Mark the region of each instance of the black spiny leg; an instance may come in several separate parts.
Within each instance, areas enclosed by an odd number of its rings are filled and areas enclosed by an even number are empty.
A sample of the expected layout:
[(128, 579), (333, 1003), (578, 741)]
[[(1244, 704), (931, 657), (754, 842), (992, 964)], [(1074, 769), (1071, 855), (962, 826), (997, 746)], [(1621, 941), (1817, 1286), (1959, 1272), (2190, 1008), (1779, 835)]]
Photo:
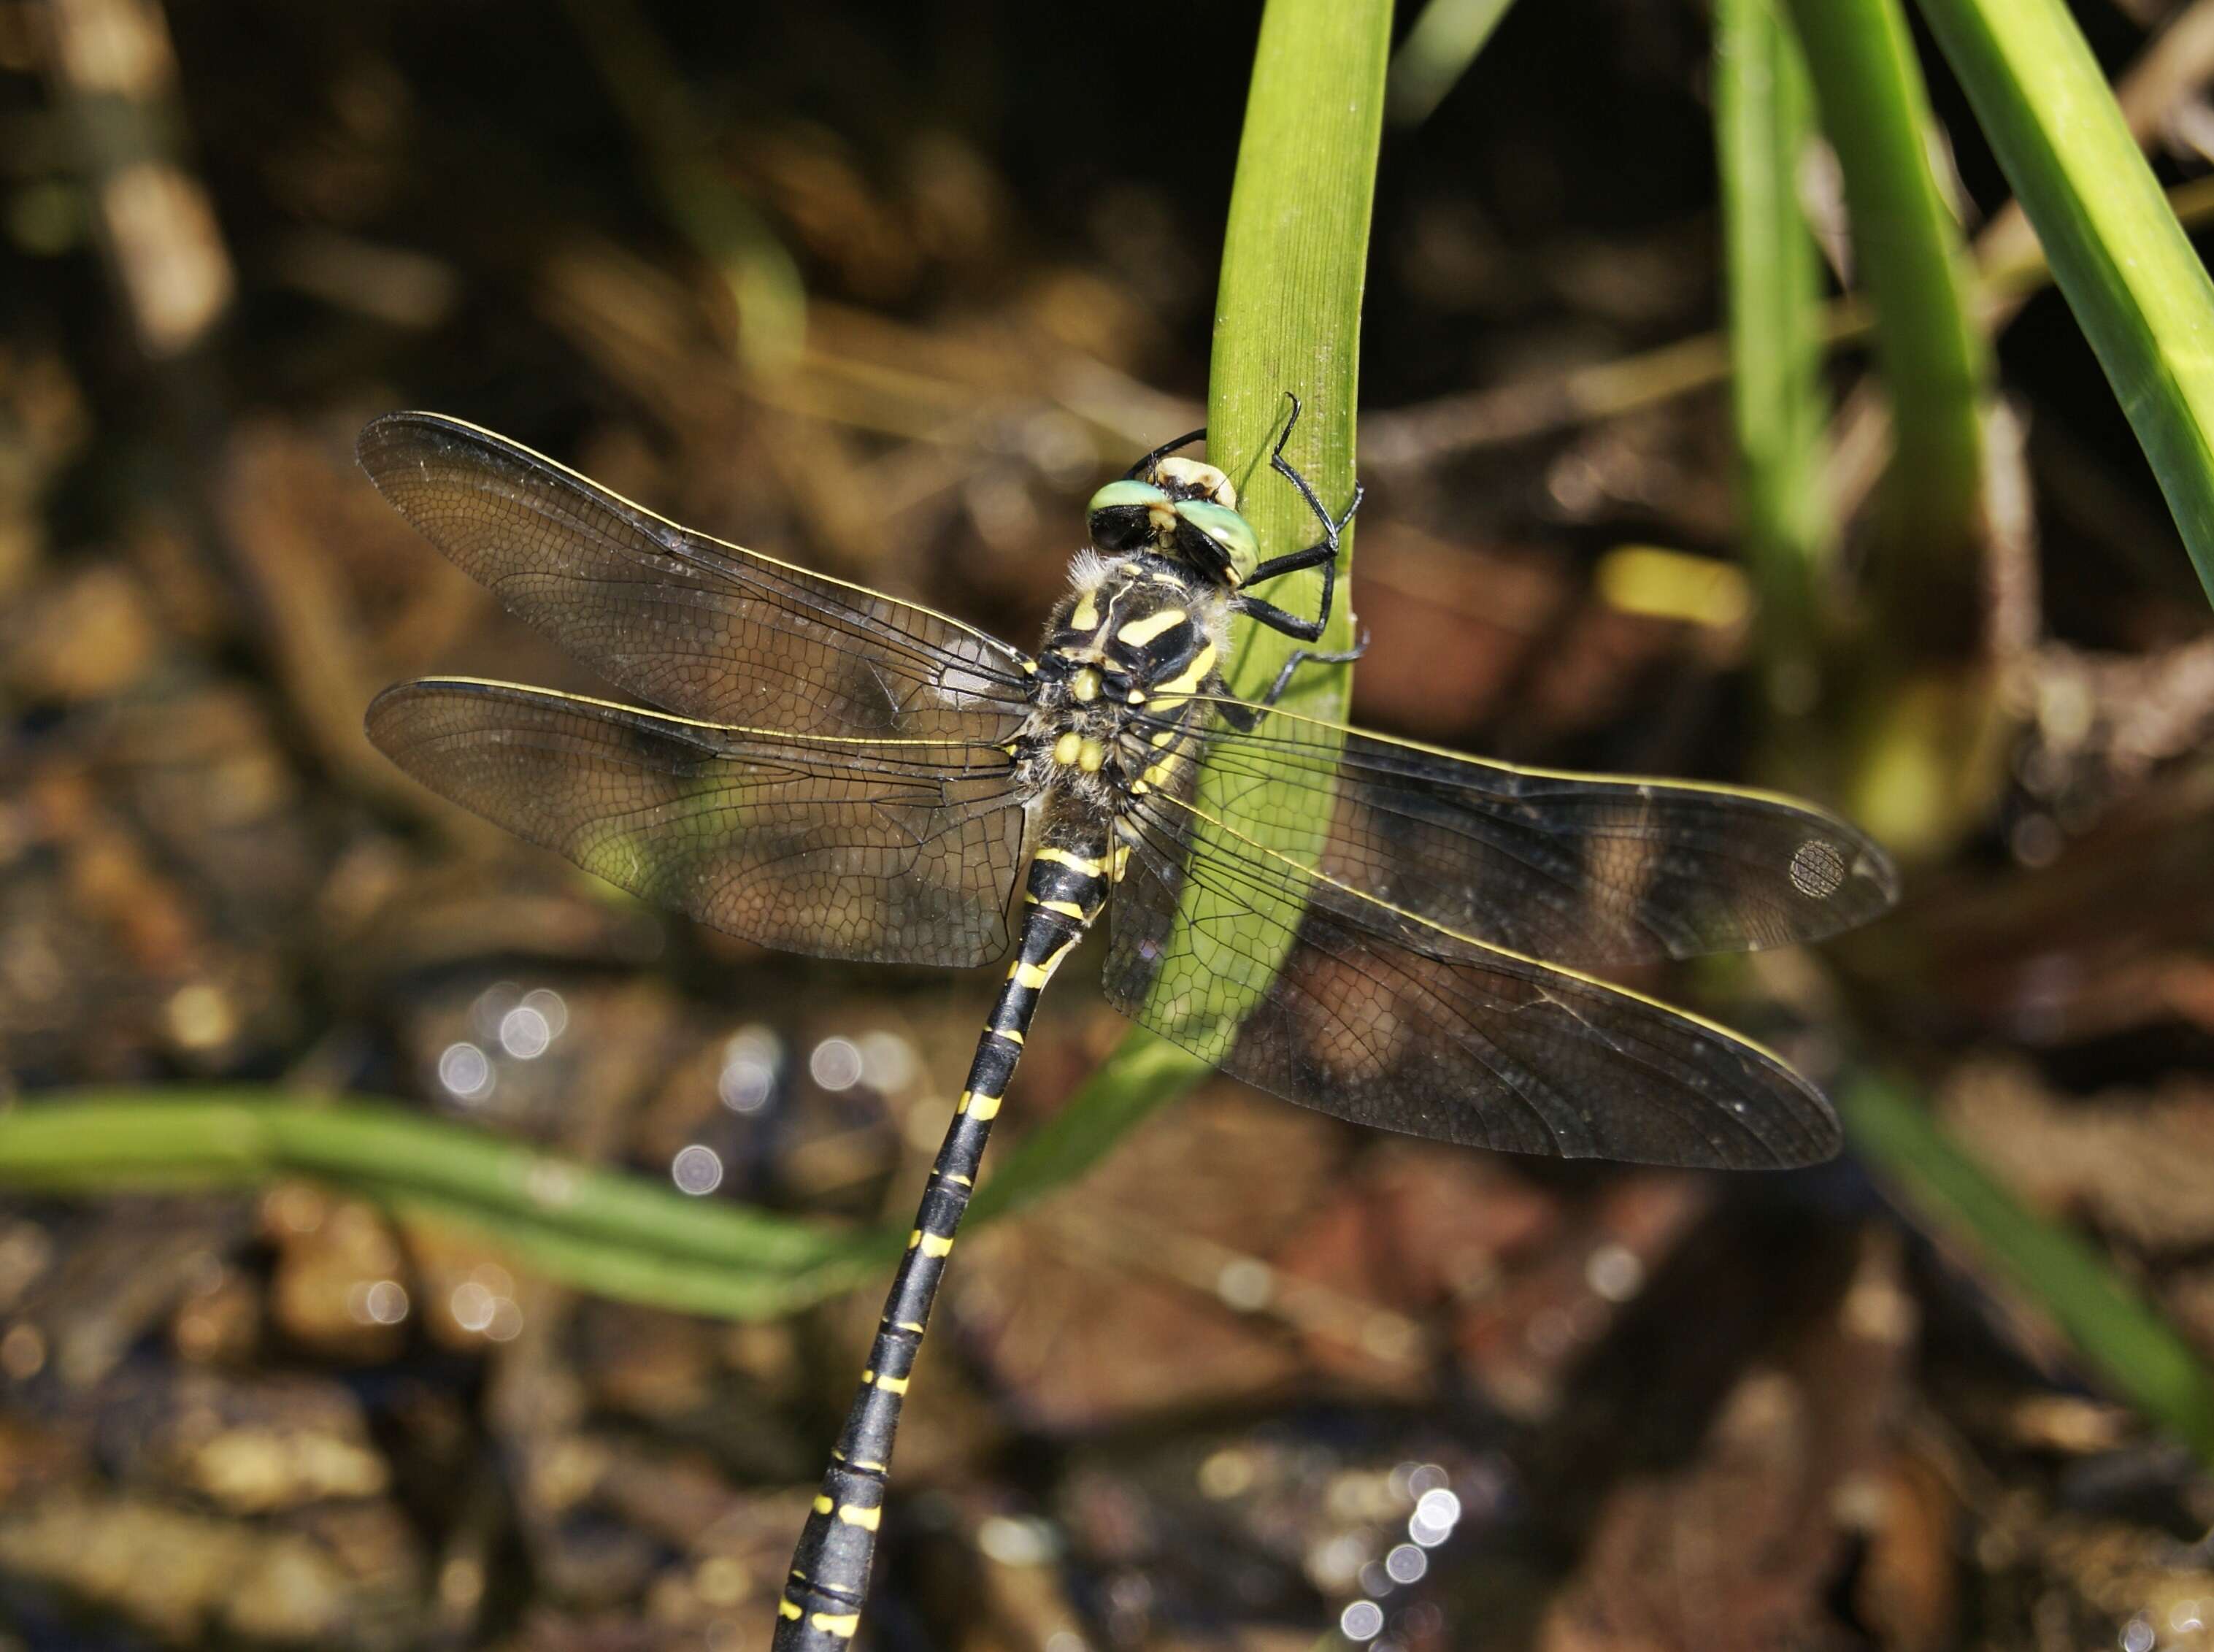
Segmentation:
[[(1342, 534), (1361, 503), (1365, 490), (1357, 483), (1343, 515), (1333, 520), (1306, 480), (1281, 456), (1300, 414), (1300, 404), (1296, 395), (1287, 392), (1293, 411), (1270, 455), (1270, 466), (1295, 487), (1323, 526), (1323, 539), (1310, 547), (1258, 563), (1244, 583), (1251, 586), (1302, 569), (1321, 566), (1324, 577), (1317, 615), (1312, 620), (1300, 618), (1261, 598), (1242, 594), (1237, 600), (1237, 612), (1300, 641), (1318, 641), (1326, 626), (1333, 603), (1336, 572)], [(1281, 692), (1285, 679), (1280, 676), (1275, 691)], [(1329, 656), (1308, 655), (1308, 658), (1325, 658)]]
[(1179, 449), (1203, 439), (1206, 435), (1206, 427), (1200, 427), (1159, 447), (1141, 457), (1125, 474), (1125, 480), (1135, 480), (1146, 476), (1158, 462)]
[(1286, 660), (1269, 690), (1254, 704), (1264, 707), (1273, 707), (1281, 698), (1296, 671), (1308, 664), (1342, 664), (1355, 662), (1367, 652), (1369, 639), (1364, 632), (1353, 647), (1343, 651), (1324, 652), (1301, 647), (1293, 652)]

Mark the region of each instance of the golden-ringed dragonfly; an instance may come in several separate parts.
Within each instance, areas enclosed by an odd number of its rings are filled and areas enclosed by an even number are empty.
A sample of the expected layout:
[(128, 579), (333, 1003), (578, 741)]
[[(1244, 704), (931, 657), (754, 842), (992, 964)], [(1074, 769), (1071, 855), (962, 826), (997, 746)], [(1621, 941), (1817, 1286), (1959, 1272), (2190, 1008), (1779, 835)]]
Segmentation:
[[(1315, 544), (1264, 558), (1223, 470), (1177, 454), (1203, 431), (1155, 450), (1090, 501), (1090, 540), (1033, 655), (945, 615), (686, 529), (494, 433), (440, 415), (403, 412), (368, 425), (358, 457), (384, 497), (504, 603), (643, 705), (467, 678), (425, 678), (383, 692), (366, 717), (374, 743), (428, 786), (637, 895), (765, 945), (835, 958), (963, 967), (1012, 958), (934, 1166), (854, 1399), (780, 1599), (776, 1649), (835, 1649), (857, 1632), (900, 1412), (935, 1294), (1042, 990), (1104, 911), (1105, 994), (1126, 1014), (1243, 1080), (1346, 1120), (1483, 1148), (1679, 1166), (1764, 1169), (1809, 1164), (1837, 1151), (1840, 1129), (1822, 1096), (1771, 1054), (1722, 1028), (1587, 975), (1587, 969), (1807, 941), (1872, 918), (1895, 898), (1893, 870), (1866, 836), (1821, 811), (1764, 792), (1511, 767), (1309, 719), (1275, 705), (1301, 653), (1258, 703), (1232, 697), (1221, 673), (1235, 617), (1315, 641), (1328, 615), (1340, 535), (1360, 496), (1334, 519), (1275, 446), (1270, 466), (1300, 492), (1320, 524)], [(1303, 566), (1324, 571), (1319, 614), (1298, 618), (1251, 591)]]

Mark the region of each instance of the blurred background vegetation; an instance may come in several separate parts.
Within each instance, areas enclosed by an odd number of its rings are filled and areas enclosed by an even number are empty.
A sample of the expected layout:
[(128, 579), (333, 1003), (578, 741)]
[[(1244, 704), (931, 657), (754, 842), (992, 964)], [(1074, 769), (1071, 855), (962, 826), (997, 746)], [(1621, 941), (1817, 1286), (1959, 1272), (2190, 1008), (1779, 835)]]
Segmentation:
[[(911, 1406), (868, 1637), (883, 1649), (1309, 1648), (1347, 1630), (1381, 1648), (2206, 1647), (2214, 1612), (2214, 633), (2198, 571), (2214, 569), (2214, 315), (2190, 232), (2214, 210), (2213, 0), (1434, 0), (1398, 18), (1361, 332), (1358, 721), (1510, 759), (1763, 781), (1844, 809), (1901, 852), (1909, 896), (1884, 925), (1821, 950), (1640, 978), (1773, 1042), (1839, 1096), (1855, 1147), (1824, 1170), (1739, 1180), (1508, 1160), (1362, 1135), (1225, 1083), (1191, 1083), (1074, 982), (1047, 1000), (979, 1210), (1015, 1214), (964, 1243)], [(992, 982), (777, 957), (650, 913), (412, 788), (365, 745), (360, 711), (384, 682), (431, 668), (595, 687), (417, 540), (351, 465), (353, 433), (391, 407), (433, 407), (514, 436), (687, 523), (1030, 639), (1077, 545), (1087, 491), (1226, 395), (1217, 310), (1226, 239), (1266, 263), (1269, 239), (1229, 213), (1232, 174), (1300, 179), (1296, 118), (1245, 126), (1259, 6), (681, 5), (6, 0), (0, 6), (0, 1647), (765, 1647), (770, 1602), (872, 1320), (887, 1221), (902, 1231)]]

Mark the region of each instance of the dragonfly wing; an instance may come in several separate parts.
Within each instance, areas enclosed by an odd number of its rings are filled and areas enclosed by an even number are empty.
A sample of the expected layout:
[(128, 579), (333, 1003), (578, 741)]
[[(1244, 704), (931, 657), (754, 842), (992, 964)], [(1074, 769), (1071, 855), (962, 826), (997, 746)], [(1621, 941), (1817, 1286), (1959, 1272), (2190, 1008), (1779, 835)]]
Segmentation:
[(1319, 866), (1326, 875), (1447, 929), (1570, 967), (1648, 961), (1807, 942), (1864, 923), (1894, 903), (1899, 884), (1887, 856), (1862, 832), (1824, 811), (1776, 793), (1667, 780), (1577, 774), (1495, 763), (1233, 701), (1214, 701), (1196, 736), (1218, 794), (1238, 819), (1298, 815), (1330, 822)]
[(1170, 792), (1155, 792), (1128, 818), (1129, 855), (1114, 899), (1104, 990), (1123, 1013), (1234, 1076), (1287, 1098), (1361, 1124), (1503, 1151), (1690, 1166), (1774, 1168), (1816, 1162), (1836, 1153), (1842, 1138), (1824, 1098), (1772, 1055), (1721, 1028), (1606, 983), (1449, 933), (1328, 880)]
[(464, 679), (431, 679), (401, 685), (379, 694), (367, 713), (370, 738), (394, 762), (433, 790), (644, 898), (766, 946), (836, 958), (968, 966), (1000, 956), (1010, 943), (1006, 911), (1022, 846), (1025, 817), (1007, 755), (994, 747), (946, 741), (768, 735), (528, 688)]
[(1005, 742), (1027, 710), (1030, 687), (1018, 652), (948, 616), (689, 531), (505, 438), (443, 415), (403, 412), (375, 419), (359, 438), (358, 458), (378, 489), (431, 541), (514, 612), (633, 694), (686, 718), (799, 732)]

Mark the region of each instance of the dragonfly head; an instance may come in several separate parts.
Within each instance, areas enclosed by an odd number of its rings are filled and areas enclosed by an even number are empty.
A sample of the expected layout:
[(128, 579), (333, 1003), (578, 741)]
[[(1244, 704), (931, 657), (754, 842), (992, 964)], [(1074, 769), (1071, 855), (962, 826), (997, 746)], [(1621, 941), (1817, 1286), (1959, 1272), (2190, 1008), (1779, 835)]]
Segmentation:
[(1104, 552), (1128, 554), (1150, 549), (1183, 561), (1206, 578), (1234, 589), (1240, 585), (1260, 560), (1257, 535), (1238, 510), (1235, 486), (1220, 468), (1194, 460), (1171, 456), (1159, 461), (1141, 476), (1122, 479), (1098, 489), (1086, 508), (1093, 546)]

